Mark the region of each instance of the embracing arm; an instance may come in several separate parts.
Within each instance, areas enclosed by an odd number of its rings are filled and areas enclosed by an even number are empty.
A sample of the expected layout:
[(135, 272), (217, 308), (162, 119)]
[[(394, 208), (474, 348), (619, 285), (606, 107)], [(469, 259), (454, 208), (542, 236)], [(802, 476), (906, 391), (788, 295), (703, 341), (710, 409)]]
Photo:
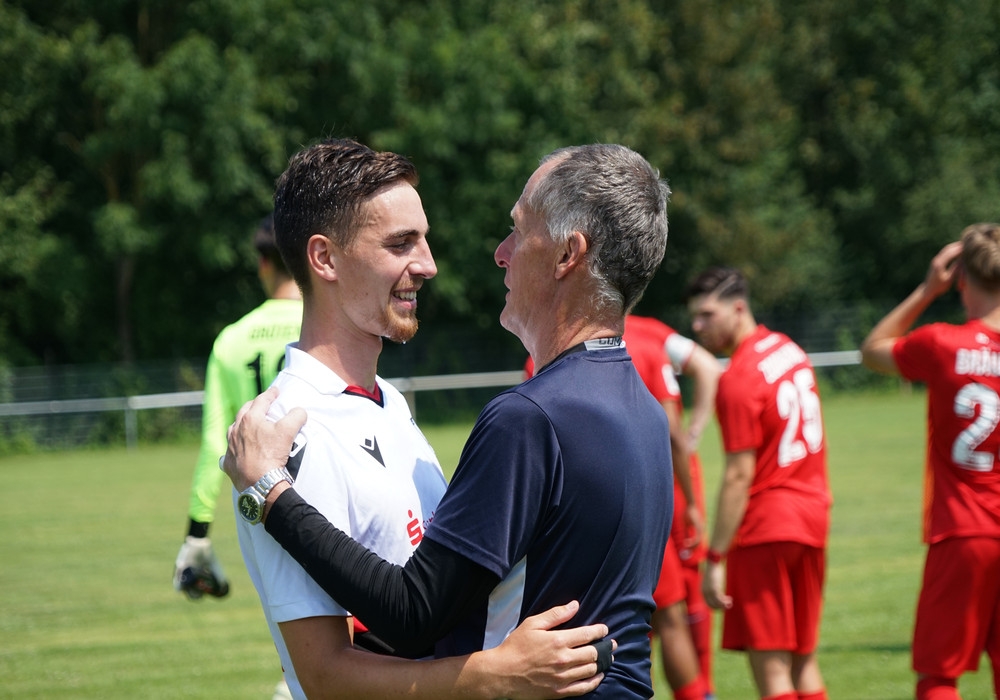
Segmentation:
[(266, 531), (293, 556), (324, 590), (355, 615), (380, 638), (403, 654), (420, 653), (451, 629), (477, 605), (488, 598), (490, 592), (499, 582), (498, 576), (463, 556), (424, 537), (404, 567), (388, 563), (337, 528), (292, 489), (285, 489), (269, 508), (265, 522)]
[(553, 627), (568, 621), (578, 611), (575, 603), (528, 618), (498, 647), (464, 656), (422, 661), (414, 661), (369, 653), (352, 647), (347, 619), (340, 617), (311, 617), (280, 623), (280, 629), (302, 687), (310, 700), (325, 700), (337, 698), (520, 698), (524, 699), (575, 696), (594, 690), (603, 678), (595, 661), (596, 651), (587, 643), (608, 630), (585, 628), (551, 631)]
[[(321, 550), (307, 568), (325, 570), (323, 558), (352, 557), (348, 571), (325, 573), (347, 586), (330, 591), (341, 604), (354, 612), (378, 634), (412, 650), (425, 647), (433, 635), (420, 628), (411, 638), (394, 633), (392, 625), (398, 623), (414, 632), (423, 618), (428, 626), (443, 629), (475, 599), (483, 601), (497, 581), (496, 575), (425, 538), (405, 568), (389, 565), (334, 528), (323, 515), (309, 506), (283, 481), (268, 494), (265, 527), (272, 533), (288, 529), (291, 537), (284, 543), (292, 552), (316, 539)], [(472, 655), (466, 668), (475, 668), (483, 653), (489, 661), (486, 671), (523, 689), (546, 688), (545, 694), (528, 697), (561, 697), (592, 691), (602, 677), (594, 660), (611, 661), (607, 646), (600, 652), (592, 643), (609, 634), (606, 625), (598, 624), (563, 630), (550, 629), (571, 621), (579, 607), (573, 602), (525, 619), (499, 647)], [(267, 409), (278, 394), (273, 387), (242, 408), (229, 432), (229, 448), (221, 465), (240, 492), (270, 470), (285, 464), (293, 439), (307, 419), (303, 409), (294, 409), (274, 424), (266, 419)], [(351, 572), (355, 568), (376, 572), (379, 582), (375, 597), (387, 589), (394, 598), (388, 601), (389, 611), (381, 609), (385, 602), (379, 597), (373, 603), (365, 598), (372, 585)], [(507, 693), (512, 697), (522, 697), (521, 691)], [(429, 586), (432, 571), (435, 586)], [(402, 620), (391, 618), (402, 614)]]
[[(284, 482), (279, 482), (267, 495), (263, 517), (266, 529), (336, 601), (353, 613), (396, 653), (420, 654), (452, 628), (477, 604), (486, 600), (500, 577), (461, 555), (424, 538), (404, 567), (389, 564), (341, 531)], [(242, 407), (228, 433), (228, 450), (220, 467), (229, 475), (238, 491), (243, 491), (271, 469), (285, 465), (291, 444), (308, 417), (298, 407), (276, 422), (267, 421), (267, 410), (279, 392), (273, 387)]]

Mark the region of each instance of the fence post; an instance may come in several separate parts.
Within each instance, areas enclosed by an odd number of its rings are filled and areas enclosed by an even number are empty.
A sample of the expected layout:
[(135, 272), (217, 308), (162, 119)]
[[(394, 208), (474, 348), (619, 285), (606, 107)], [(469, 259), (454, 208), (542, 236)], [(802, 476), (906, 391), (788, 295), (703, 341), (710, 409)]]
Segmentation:
[(132, 397), (128, 397), (124, 410), (125, 416), (125, 422), (126, 444), (128, 451), (134, 451), (137, 447), (137, 413), (132, 404)]

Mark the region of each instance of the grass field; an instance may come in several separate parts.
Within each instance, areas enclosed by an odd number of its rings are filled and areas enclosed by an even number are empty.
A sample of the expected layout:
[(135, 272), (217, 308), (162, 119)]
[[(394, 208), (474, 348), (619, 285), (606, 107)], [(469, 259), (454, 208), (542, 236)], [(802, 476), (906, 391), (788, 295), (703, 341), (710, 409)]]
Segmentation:
[[(233, 582), (229, 598), (191, 603), (170, 588), (173, 561), (185, 530), (187, 493), (196, 445), (53, 453), (1, 459), (0, 470), (8, 495), (0, 512), (0, 526), (6, 534), (0, 547), (0, 698), (268, 698), (280, 671), (257, 600), (239, 558), (230, 508), (220, 507), (212, 538)], [(918, 535), (925, 406), (922, 395), (888, 394), (828, 397), (824, 406), (835, 500), (820, 658), (831, 698), (847, 700), (903, 700), (912, 697), (913, 680), (909, 667), (909, 637), (923, 554)], [(743, 655), (716, 654), (716, 692), (722, 700), (755, 697)], [(470, 425), (426, 428), (446, 470), (454, 466)], [(706, 434), (702, 448), (710, 510), (713, 504), (720, 463), (717, 433)], [(966, 700), (991, 697), (989, 665), (962, 680), (961, 689)], [(670, 697), (657, 669), (657, 697)]]

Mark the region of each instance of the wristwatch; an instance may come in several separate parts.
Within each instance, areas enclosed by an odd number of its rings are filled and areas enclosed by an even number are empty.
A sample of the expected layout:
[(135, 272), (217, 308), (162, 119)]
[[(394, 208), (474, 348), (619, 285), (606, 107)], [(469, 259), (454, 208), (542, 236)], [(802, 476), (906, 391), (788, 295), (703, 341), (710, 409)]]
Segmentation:
[(285, 466), (270, 471), (260, 478), (256, 483), (240, 493), (237, 501), (238, 509), (243, 518), (251, 525), (255, 525), (262, 520), (266, 499), (271, 490), (282, 481), (286, 481), (290, 484), (295, 482)]

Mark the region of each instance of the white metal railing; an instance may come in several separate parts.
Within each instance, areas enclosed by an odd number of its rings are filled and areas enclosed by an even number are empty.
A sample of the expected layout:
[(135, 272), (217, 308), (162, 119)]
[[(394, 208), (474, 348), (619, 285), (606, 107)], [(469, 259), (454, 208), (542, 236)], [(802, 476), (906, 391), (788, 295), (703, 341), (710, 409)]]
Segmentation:
[[(123, 412), (125, 419), (126, 444), (131, 449), (137, 445), (137, 411), (141, 410), (196, 406), (202, 405), (204, 398), (204, 391), (192, 391), (118, 397), (4, 403), (0, 404), (0, 417), (63, 414), (68, 413)], [(519, 371), (506, 371), (444, 375), (386, 379), (405, 396), (411, 410), (415, 415), (415, 392), (448, 389), (502, 387), (513, 386), (523, 381), (523, 372)]]
[[(124, 412), (125, 418), (126, 444), (131, 449), (137, 445), (137, 410), (195, 406), (203, 404), (204, 391), (187, 391), (182, 392), (103, 398), (39, 401), (0, 404), (0, 417), (117, 411)], [(386, 379), (405, 396), (415, 416), (415, 392), (436, 390), (502, 387), (514, 386), (522, 381), (523, 374), (521, 370), (424, 376)], [(860, 351), (847, 351), (810, 353), (809, 357), (814, 367), (846, 366), (860, 364)]]

